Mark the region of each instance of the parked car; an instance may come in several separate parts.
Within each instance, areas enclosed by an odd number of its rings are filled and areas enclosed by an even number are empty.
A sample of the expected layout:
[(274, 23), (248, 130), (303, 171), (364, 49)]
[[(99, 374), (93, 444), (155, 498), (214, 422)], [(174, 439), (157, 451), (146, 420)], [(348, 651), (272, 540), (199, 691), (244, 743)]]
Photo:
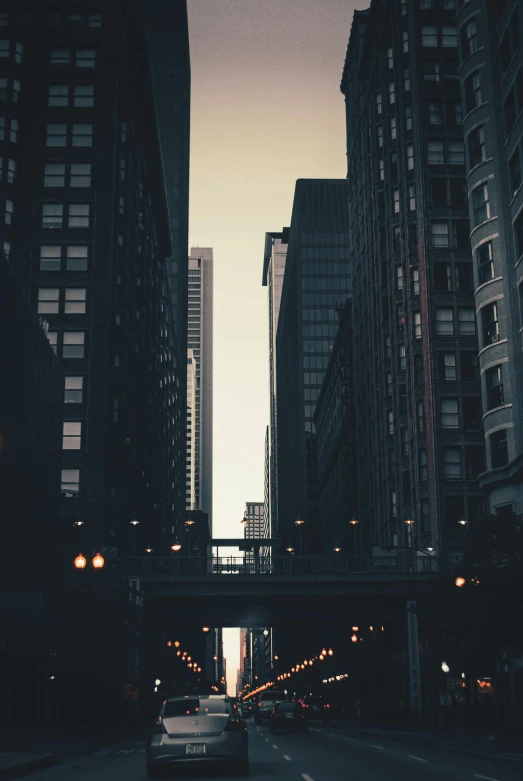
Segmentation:
[(307, 707), (307, 717), (309, 721), (316, 720), (320, 720), (327, 723), (330, 719), (330, 704), (325, 702), (322, 697), (306, 696), (303, 700), (304, 705)]
[(253, 716), (254, 709), (254, 705), (252, 701), (242, 701), (240, 704), (242, 717), (245, 719)]
[(275, 733), (277, 729), (279, 729), (290, 732), (297, 732), (308, 733), (307, 709), (300, 702), (282, 702), (276, 704), (273, 708), (269, 720), (269, 728), (271, 733)]
[(146, 744), (147, 773), (149, 778), (157, 778), (165, 768), (182, 765), (224, 764), (238, 774), (247, 775), (249, 771), (248, 746), (248, 734), (246, 726), (236, 706), (226, 697), (203, 697), (196, 695), (169, 697), (162, 705), (158, 716), (149, 733)]
[(264, 720), (268, 721), (275, 703), (288, 701), (287, 692), (285, 691), (264, 691), (260, 696), (256, 707), (255, 718), (255, 722), (258, 724), (262, 724)]

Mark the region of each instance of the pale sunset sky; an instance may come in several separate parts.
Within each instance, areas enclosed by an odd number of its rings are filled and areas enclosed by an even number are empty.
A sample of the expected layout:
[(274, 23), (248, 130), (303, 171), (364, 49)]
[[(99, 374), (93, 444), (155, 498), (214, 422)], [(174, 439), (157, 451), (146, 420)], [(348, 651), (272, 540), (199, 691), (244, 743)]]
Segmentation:
[[(189, 245), (214, 248), (214, 393), (213, 536), (228, 537), (243, 536), (242, 519), (246, 501), (263, 501), (265, 427), (268, 423), (268, 316), (267, 291), (261, 284), (265, 232), (278, 231), (289, 224), (295, 183), (298, 178), (343, 178), (346, 174), (344, 103), (339, 87), (353, 12), (370, 4), (362, 0), (188, 0), (192, 80), (190, 213)], [(239, 657), (239, 632), (228, 629), (225, 635), (229, 693), (234, 694)]]

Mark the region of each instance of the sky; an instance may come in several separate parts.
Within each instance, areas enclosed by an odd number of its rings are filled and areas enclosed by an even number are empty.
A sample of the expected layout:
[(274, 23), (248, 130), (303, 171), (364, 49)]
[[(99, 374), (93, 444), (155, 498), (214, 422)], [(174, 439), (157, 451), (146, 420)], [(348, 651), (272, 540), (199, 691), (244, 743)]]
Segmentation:
[[(188, 0), (192, 80), (190, 214), (189, 246), (214, 247), (213, 536), (225, 537), (243, 536), (242, 519), (246, 501), (263, 501), (265, 429), (269, 420), (268, 377), (268, 314), (267, 291), (261, 284), (265, 233), (289, 226), (295, 183), (298, 178), (343, 178), (346, 174), (344, 103), (339, 87), (354, 9), (367, 8), (367, 0)], [(225, 640), (229, 685), (232, 694), (239, 657), (238, 632), (228, 631)]]

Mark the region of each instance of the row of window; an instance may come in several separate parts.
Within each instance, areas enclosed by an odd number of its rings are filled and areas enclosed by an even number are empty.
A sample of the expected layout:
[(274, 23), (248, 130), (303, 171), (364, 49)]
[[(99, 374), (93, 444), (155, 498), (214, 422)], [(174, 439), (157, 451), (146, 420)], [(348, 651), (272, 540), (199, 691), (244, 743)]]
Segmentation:
[(91, 147), (93, 143), (93, 125), (90, 123), (73, 123), (69, 125), (65, 123), (53, 123), (46, 126), (46, 147), (64, 147), (68, 146), (77, 147)]
[(64, 48), (62, 49), (52, 49), (50, 53), (50, 63), (52, 67), (61, 68), (65, 68), (73, 66), (77, 68), (95, 68), (96, 64), (96, 50), (91, 48), (82, 48), (74, 49)]
[(17, 79), (10, 79), (6, 76), (0, 76), (0, 100), (8, 100), (10, 91), (12, 103), (18, 103), (20, 99), (21, 87), (21, 82)]
[[(461, 428), (472, 431), (481, 429), (482, 423), (482, 409), (481, 398), (462, 397), (461, 399), (455, 398), (440, 398), (439, 413), (441, 429), (454, 430), (460, 429), (460, 400), (462, 409), (461, 420)], [(424, 415), (424, 401), (417, 401), (416, 406), (417, 429), (419, 434), (425, 431)], [(387, 413), (387, 429), (389, 434), (395, 434), (395, 413), (390, 409)], [(407, 427), (401, 427), (399, 432), (405, 431), (403, 441), (408, 440), (408, 431)], [(404, 406), (400, 405), (400, 411), (406, 413), (406, 395), (404, 395)]]
[(0, 115), (0, 141), (8, 140), (9, 141), (16, 144), (18, 142), (19, 128), (19, 120), (11, 116), (11, 118)]
[(78, 85), (50, 85), (48, 89), (48, 107), (67, 107), (71, 106), (75, 108), (92, 108), (94, 105), (95, 85)]
[(39, 314), (59, 314), (61, 310), (63, 314), (85, 314), (87, 303), (87, 290), (84, 288), (39, 288), (37, 310)]
[(0, 39), (0, 60), (3, 60), (13, 58), (16, 64), (23, 64), (23, 45), (21, 42), (8, 39)]
[[(69, 12), (66, 16), (64, 13), (64, 18), (72, 24), (86, 23), (88, 28), (102, 28), (102, 14), (92, 12), (85, 15), (78, 12)], [(0, 11), (0, 28), (6, 28), (9, 23), (9, 11)], [(53, 21), (61, 19), (61, 15), (54, 11), (51, 15)]]

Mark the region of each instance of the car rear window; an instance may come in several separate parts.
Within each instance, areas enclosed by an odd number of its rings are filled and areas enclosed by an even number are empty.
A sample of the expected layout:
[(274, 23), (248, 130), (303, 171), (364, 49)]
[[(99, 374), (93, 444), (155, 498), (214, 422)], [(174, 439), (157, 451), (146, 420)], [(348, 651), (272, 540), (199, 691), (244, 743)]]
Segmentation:
[(228, 700), (212, 699), (200, 699), (200, 713), (223, 714), (229, 714), (230, 710), (230, 704)]
[(197, 698), (188, 698), (181, 700), (167, 700), (164, 705), (163, 718), (178, 716), (193, 715), (191, 714), (199, 713), (200, 709), (200, 700)]
[(261, 695), (260, 700), (263, 701), (283, 701), (287, 700), (287, 695), (283, 692), (266, 692)]
[(279, 713), (292, 713), (296, 712), (301, 709), (301, 706), (300, 706), (295, 703), (283, 703), (278, 706)]

